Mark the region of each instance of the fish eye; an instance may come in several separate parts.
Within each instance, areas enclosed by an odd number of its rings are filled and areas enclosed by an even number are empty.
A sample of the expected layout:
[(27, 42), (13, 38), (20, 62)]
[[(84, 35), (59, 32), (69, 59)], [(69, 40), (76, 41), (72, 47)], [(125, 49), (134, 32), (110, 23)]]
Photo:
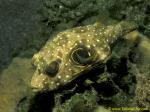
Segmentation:
[(91, 51), (92, 50), (90, 50), (87, 48), (83, 46), (81, 47), (79, 47), (73, 50), (71, 54), (71, 58), (72, 62), (73, 62), (80, 65), (84, 66), (89, 64), (92, 63), (93, 59), (93, 55)]
[(53, 61), (49, 64), (45, 66), (47, 67), (44, 68), (44, 72), (46, 75), (54, 77), (58, 72), (59, 68), (60, 60), (57, 60)]

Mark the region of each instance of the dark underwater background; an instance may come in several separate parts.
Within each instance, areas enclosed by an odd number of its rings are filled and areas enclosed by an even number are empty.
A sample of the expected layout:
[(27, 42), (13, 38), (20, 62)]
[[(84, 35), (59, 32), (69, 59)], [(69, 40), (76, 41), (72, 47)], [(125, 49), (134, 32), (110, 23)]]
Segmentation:
[[(150, 59), (150, 48), (150, 0), (0, 0), (0, 112), (51, 112), (53, 109), (53, 112), (109, 112), (110, 107), (118, 107), (127, 106), (149, 108), (150, 106)], [(83, 86), (76, 91), (65, 95), (60, 92), (55, 94), (51, 92), (37, 93), (33, 93), (30, 86), (30, 81), (34, 71), (31, 62), (32, 56), (39, 51), (49, 38), (51, 38), (53, 35), (70, 28), (91, 24), (97, 21), (100, 21), (105, 24), (111, 24), (112, 21), (121, 21), (124, 20), (130, 20), (136, 22), (138, 25), (138, 31), (143, 34), (148, 38), (145, 45), (145, 50), (141, 49), (141, 53), (137, 46), (135, 46), (129, 56), (132, 63), (132, 67), (126, 63), (129, 58), (123, 57), (118, 59), (114, 58), (107, 63), (108, 68), (110, 67), (109, 73), (114, 73), (119, 74), (123, 71), (128, 74), (123, 79), (124, 82), (117, 82), (124, 85), (122, 87), (123, 93), (116, 94), (116, 90), (107, 82), (93, 86), (96, 88), (102, 88), (102, 90), (95, 91)], [(113, 50), (117, 50), (120, 48), (121, 52), (125, 52), (121, 49), (127, 48), (128, 44), (122, 45), (121, 41), (117, 43), (118, 47)]]

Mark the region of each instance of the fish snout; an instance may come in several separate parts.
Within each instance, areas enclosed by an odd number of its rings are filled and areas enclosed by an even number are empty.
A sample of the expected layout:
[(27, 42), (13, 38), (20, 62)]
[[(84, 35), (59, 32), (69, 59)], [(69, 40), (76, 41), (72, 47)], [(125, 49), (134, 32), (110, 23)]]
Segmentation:
[(40, 74), (34, 74), (31, 80), (31, 86), (34, 92), (35, 91), (40, 91), (46, 89), (47, 82), (48, 78), (46, 75), (42, 74), (38, 75)]

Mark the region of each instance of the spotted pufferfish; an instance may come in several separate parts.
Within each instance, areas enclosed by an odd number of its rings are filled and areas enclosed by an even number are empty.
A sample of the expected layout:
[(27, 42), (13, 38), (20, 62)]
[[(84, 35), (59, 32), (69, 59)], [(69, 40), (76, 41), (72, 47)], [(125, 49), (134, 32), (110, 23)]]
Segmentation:
[(70, 29), (67, 30), (59, 33), (52, 39), (48, 40), (46, 44), (38, 53), (33, 56), (33, 64), (35, 65), (36, 69), (36, 70), (31, 80), (31, 85), (35, 91), (50, 90), (54, 90), (67, 84), (75, 79), (80, 76), (82, 72), (86, 71), (92, 68), (98, 63), (105, 63), (108, 59), (111, 53), (111, 45), (115, 43), (117, 39), (122, 38), (127, 34), (132, 31), (133, 31), (138, 27), (135, 23), (127, 21), (122, 21), (116, 24), (106, 26), (101, 24), (97, 22), (93, 24), (85, 26), (82, 26)]

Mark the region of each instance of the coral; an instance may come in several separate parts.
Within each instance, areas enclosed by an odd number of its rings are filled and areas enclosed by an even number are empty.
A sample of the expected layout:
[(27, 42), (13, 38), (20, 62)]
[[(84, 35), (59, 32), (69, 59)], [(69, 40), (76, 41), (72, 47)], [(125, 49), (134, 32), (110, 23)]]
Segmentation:
[(150, 31), (150, 11), (149, 13), (150, 5), (149, 0), (120, 0), (122, 1), (114, 0), (107, 0), (107, 2), (104, 0), (83, 0), (85, 1), (77, 0), (69, 0), (71, 1), (62, 0), (58, 1), (54, 0), (43, 0), (45, 5), (44, 6), (42, 12), (42, 21), (51, 29), (55, 28), (59, 30), (62, 30), (76, 26), (88, 24), (98, 20), (104, 21), (102, 22), (107, 23), (106, 19), (107, 20), (110, 19), (114, 19), (119, 21), (122, 20), (131, 20), (137, 22), (137, 23), (140, 27), (139, 26), (139, 30), (149, 37), (150, 37), (149, 33)]
[(141, 54), (142, 59), (139, 63), (138, 60), (135, 64), (134, 72), (136, 73), (137, 84), (136, 87), (136, 94), (135, 99), (137, 100), (137, 104), (142, 107), (147, 107), (150, 111), (150, 84), (149, 86), (150, 82), (150, 70), (149, 72), (150, 68), (150, 49), (149, 44), (150, 46), (150, 40), (146, 38), (142, 38), (141, 42), (140, 43), (138, 47), (137, 45), (137, 48)]
[(110, 17), (115, 19), (118, 20), (131, 20), (137, 22), (139, 25), (139, 31), (143, 33), (149, 37), (150, 37), (150, 10), (149, 12), (150, 8), (150, 4), (149, 0), (123, 0), (115, 2), (115, 4), (109, 9), (110, 15)]
[(102, 19), (100, 20), (104, 19), (107, 14), (107, 10), (106, 9), (110, 8), (115, 2), (116, 1), (108, 0), (107, 1), (106, 3), (105, 0), (83, 0), (85, 1), (79, 0), (68, 0), (70, 1), (64, 0), (43, 0), (44, 6), (41, 12), (42, 16), (41, 18), (43, 22), (47, 25), (50, 30), (54, 29), (61, 30), (62, 30), (76, 26), (88, 24), (97, 21), (98, 16), (100, 13), (100, 11), (102, 15), (103, 13), (103, 17), (99, 17)]
[(57, 102), (53, 111), (54, 112), (94, 112), (94, 111), (98, 105), (97, 102), (98, 98), (96, 94), (96, 91), (87, 91), (81, 94), (77, 93), (68, 100), (61, 105), (60, 106), (59, 101), (57, 105)]
[[(135, 98), (137, 101), (138, 106), (141, 107), (145, 107), (149, 109), (150, 111), (150, 84), (149, 86), (150, 82), (150, 78), (148, 77), (150, 77), (148, 73), (137, 73), (137, 77), (136, 75), (137, 81), (137, 87), (135, 93), (136, 91), (136, 97)], [(150, 67), (150, 66), (148, 67), (149, 69)]]

